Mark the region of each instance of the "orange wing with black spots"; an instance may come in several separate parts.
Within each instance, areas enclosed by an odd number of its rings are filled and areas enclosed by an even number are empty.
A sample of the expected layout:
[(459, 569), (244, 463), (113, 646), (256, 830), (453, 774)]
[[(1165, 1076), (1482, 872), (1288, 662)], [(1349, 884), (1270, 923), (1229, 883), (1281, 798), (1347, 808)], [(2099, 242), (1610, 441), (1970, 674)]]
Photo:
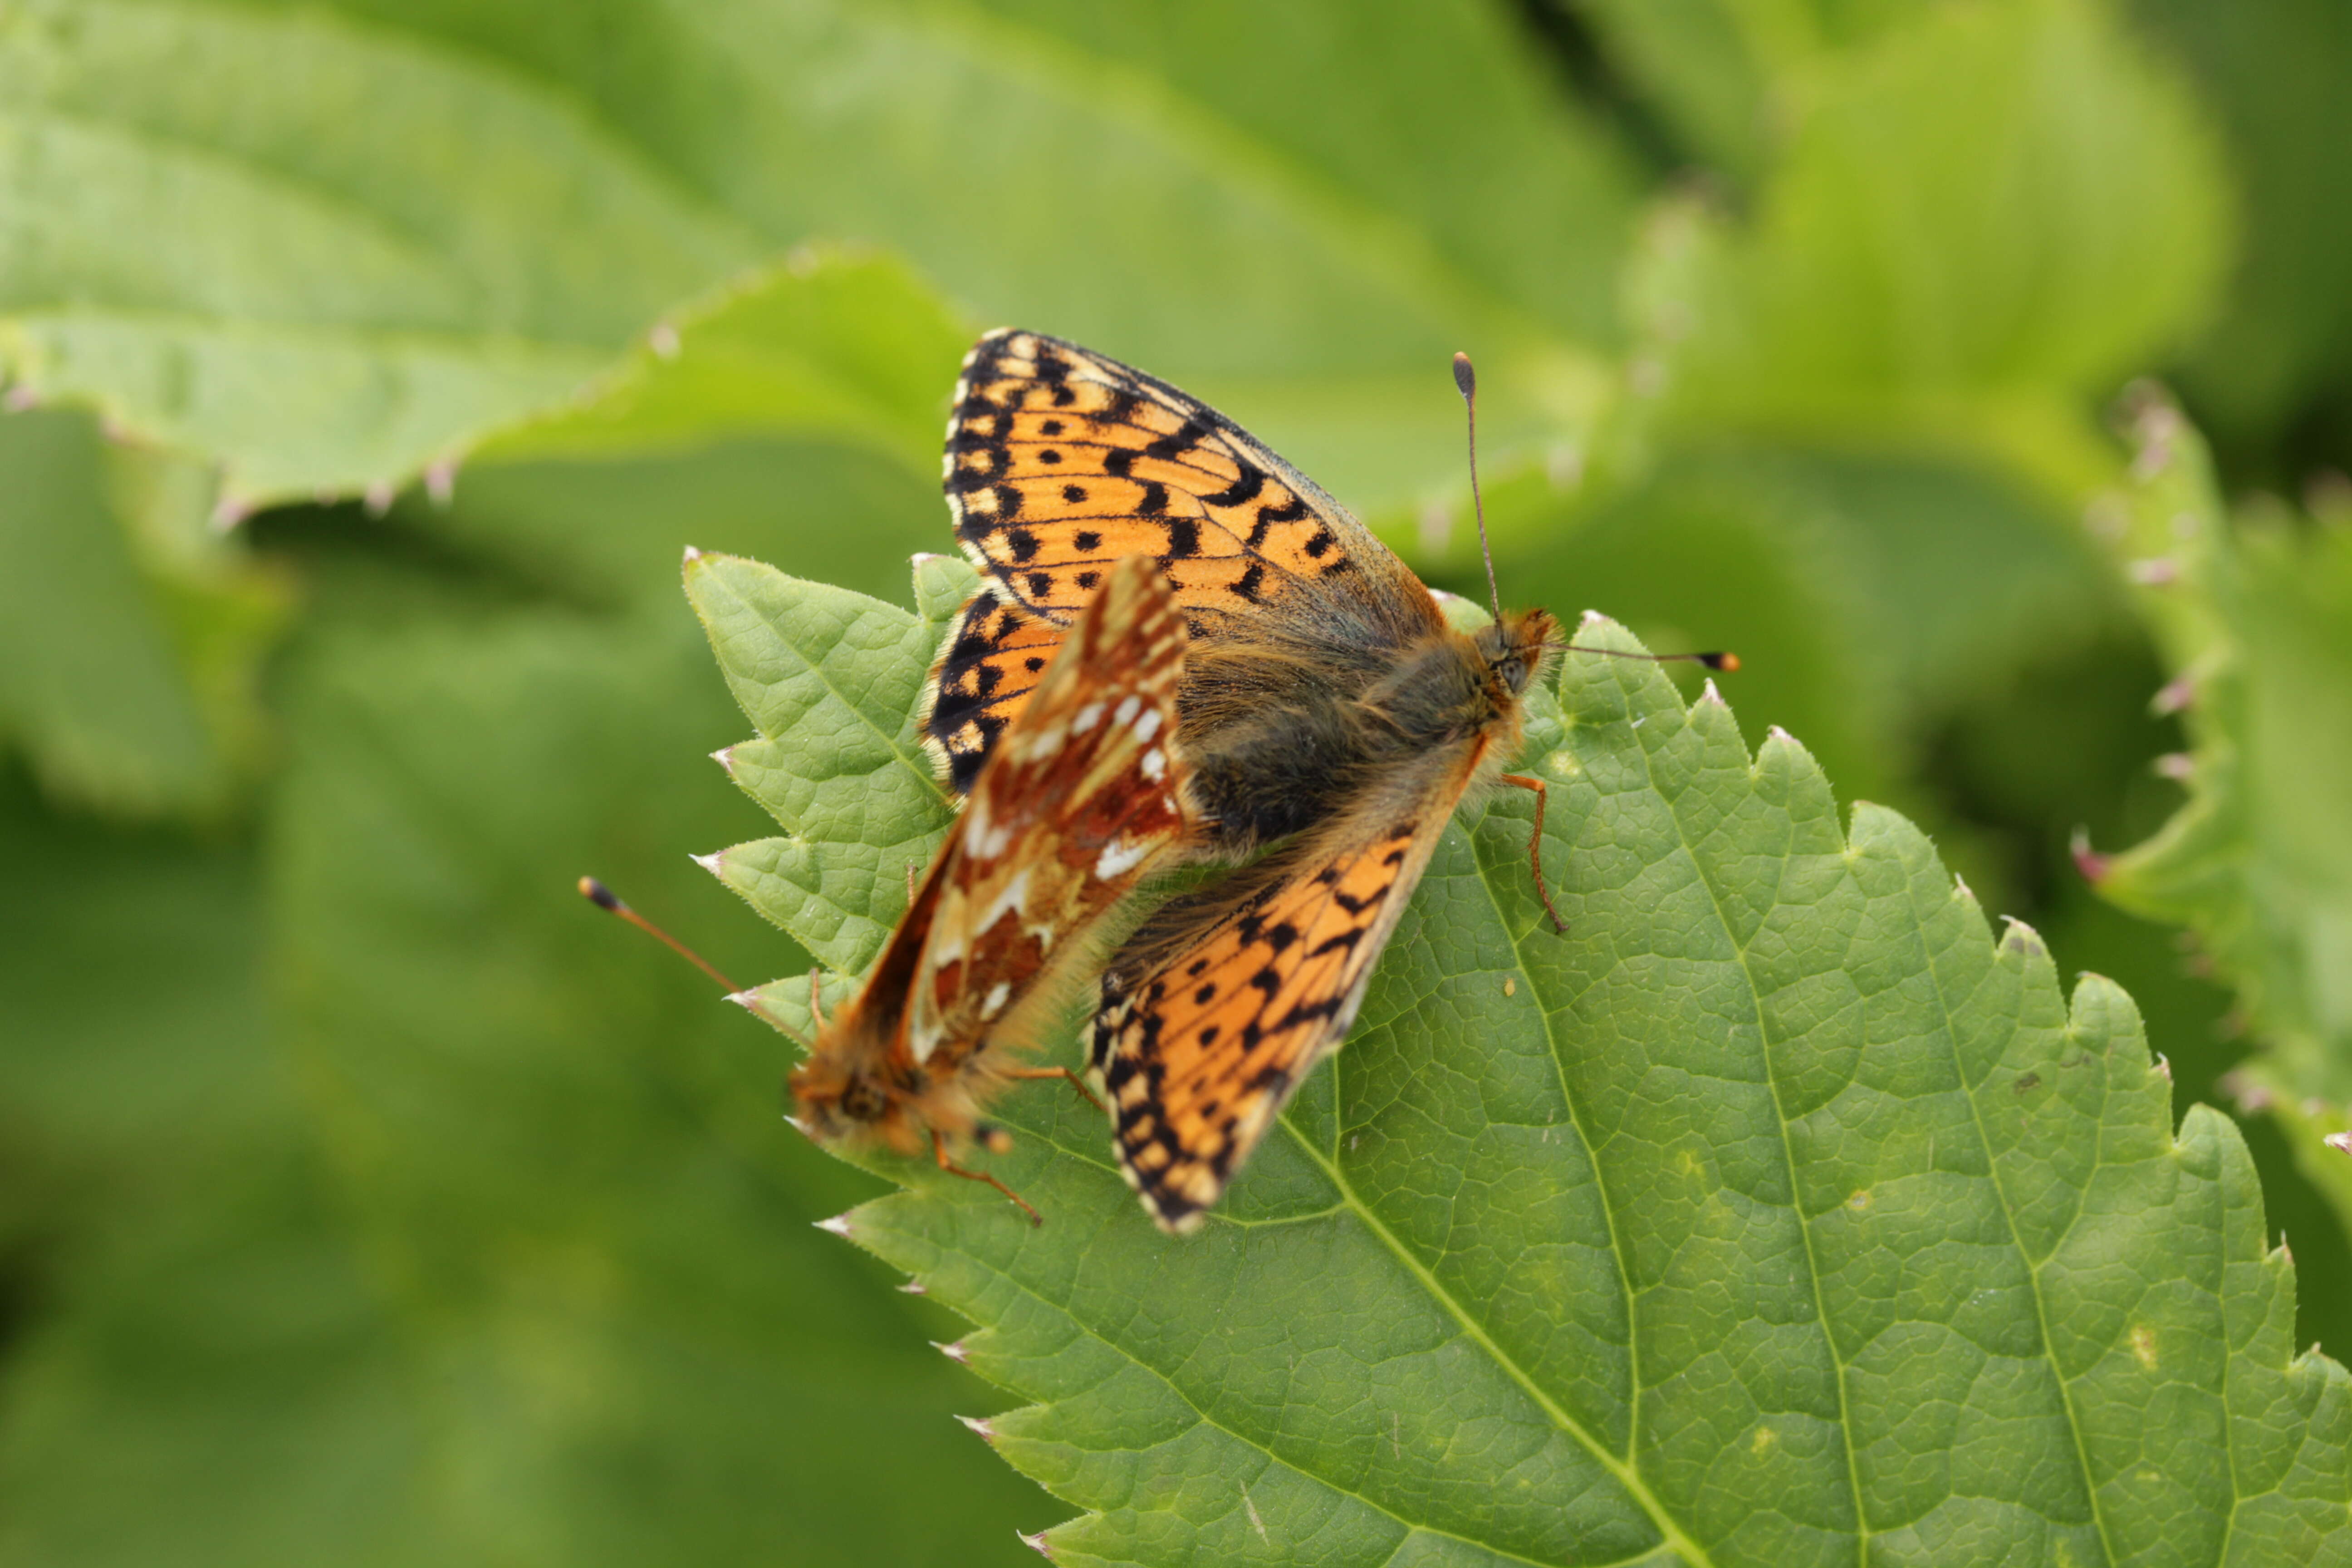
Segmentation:
[(1239, 861), (1271, 845), (1273, 857), (1159, 910), (1113, 958), (1106, 974), (1092, 1059), (1114, 1096), (1120, 1164), (1162, 1226), (1183, 1229), (1217, 1198), (1307, 1071), (1345, 1037), (1373, 966), (1454, 808), (1517, 748), (1525, 702), (1557, 627), (1543, 611), (1519, 612), (1469, 634), (1448, 626), (1425, 586), (1329, 495), (1225, 417), (1160, 380), (1069, 343), (1030, 331), (989, 333), (967, 356), (948, 431), (942, 477), (960, 542), (988, 579), (940, 659), (927, 732), (959, 785), (972, 775), (1030, 696), (1035, 660), (1120, 555), (1148, 556), (1171, 587), (1188, 635), (1172, 752), (1191, 766), (1188, 837), (1174, 858)]
[(1470, 778), (1474, 756), (1466, 748), (1458, 757), (1433, 759), (1451, 776), (1433, 780), (1428, 799), (1387, 812), (1367, 807), (1304, 838), (1223, 884), (1171, 901), (1145, 924), (1106, 974), (1091, 1062), (1108, 1092), (1121, 1170), (1159, 1224), (1171, 1231), (1190, 1230), (1219, 1197), (1305, 1075), (1341, 1041), (1353, 1021), (1372, 969)]
[(970, 353), (957, 385), (943, 462), (943, 479), (960, 542), (1004, 600), (1065, 626), (1113, 560), (1134, 552), (1155, 558), (1168, 574), (1195, 638), (1235, 633), (1275, 616), (1326, 626), (1335, 612), (1398, 642), (1423, 633), (1436, 616), (1427, 591), (1401, 562), (1325, 491), (1222, 415), (1157, 378), (1061, 340), (1010, 329), (987, 334)]
[(947, 783), (957, 795), (969, 795), (998, 738), (1026, 704), (1067, 633), (1066, 628), (984, 592), (962, 607), (956, 628), (940, 651), (927, 687), (928, 707), (920, 726), (923, 742), (943, 769)]

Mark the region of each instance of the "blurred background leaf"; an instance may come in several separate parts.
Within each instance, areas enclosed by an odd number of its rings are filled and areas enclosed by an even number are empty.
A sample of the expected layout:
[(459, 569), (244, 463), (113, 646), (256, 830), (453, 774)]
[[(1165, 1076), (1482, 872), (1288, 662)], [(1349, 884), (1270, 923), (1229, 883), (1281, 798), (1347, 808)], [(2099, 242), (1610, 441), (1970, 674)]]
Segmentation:
[[(2259, 638), (2263, 680), (2304, 721), (2267, 731), (2277, 813), (2326, 811), (2326, 652), (2343, 634), (2314, 542), (2352, 447), (2342, 132), (2352, 30), (2326, 0), (2010, 0), (1927, 5), (1527, 0), (1279, 7), (982, 3), (46, 3), (0, 16), (0, 361), (12, 383), (0, 447), (0, 707), (12, 926), (0, 1085), (12, 1193), (0, 1268), (0, 1556), (29, 1563), (346, 1559), (1009, 1562), (1057, 1510), (942, 1417), (994, 1397), (919, 1344), (956, 1331), (800, 1226), (877, 1188), (797, 1146), (772, 1120), (783, 1057), (768, 1032), (575, 903), (571, 879), (594, 870), (745, 979), (800, 963), (683, 855), (764, 830), (702, 752), (741, 740), (672, 575), (688, 542), (905, 605), (908, 554), (948, 547), (931, 449), (962, 342), (1005, 321), (1071, 334), (1211, 397), (1344, 497), (1444, 585), (1480, 593), (1447, 353), (1479, 355), (1489, 496), (1507, 598), (1614, 613), (1656, 645), (1738, 647), (1739, 722), (1794, 730), (1840, 790), (1912, 815), (1993, 910), (2032, 921), (2067, 976), (2095, 968), (2139, 997), (2185, 1106), (2271, 1080), (2273, 1031), (2218, 947), (2118, 911), (2076, 874), (2067, 836), (2139, 844), (2187, 797), (2152, 762), (2210, 743), (2147, 704), (2176, 669), (2159, 612), (2086, 515), (2130, 479), (2099, 417), (2126, 376), (2164, 372), (2216, 440), (2218, 496), (2238, 516), (2297, 515), (2261, 558), (2306, 631)], [(2294, 1238), (2301, 1340), (2352, 1343), (2352, 1259), (2328, 1198), (2336, 1100), (2280, 1093), (2247, 1123), (2272, 1226)]]

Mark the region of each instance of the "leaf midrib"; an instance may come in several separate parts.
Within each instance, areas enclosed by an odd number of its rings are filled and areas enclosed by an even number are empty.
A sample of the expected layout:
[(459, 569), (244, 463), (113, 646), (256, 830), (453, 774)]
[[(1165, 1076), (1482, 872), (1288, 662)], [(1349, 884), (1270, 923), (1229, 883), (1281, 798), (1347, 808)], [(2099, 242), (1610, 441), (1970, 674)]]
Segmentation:
[[(1553, 1564), (1440, 1527), (1410, 1520), (1391, 1508), (1277, 1451), (1266, 1441), (1237, 1429), (1208, 1414), (1176, 1378), (1125, 1346), (1107, 1337), (1094, 1326), (1002, 1267), (967, 1251), (962, 1255), (1047, 1310), (1066, 1321), (1109, 1352), (1151, 1374), (1190, 1410), (1202, 1426), (1223, 1434), (1268, 1459), (1311, 1479), (1339, 1495), (1352, 1498), (1411, 1531), (1459, 1541), (1478, 1550), (1536, 1568), (1559, 1568)], [(1047, 1132), (1031, 1131), (1028, 1135), (1064, 1156), (1099, 1170), (1108, 1176), (1117, 1174), (1117, 1167), (1088, 1149), (1076, 1148)], [(1390, 1240), (1349, 1188), (1334, 1180), (1343, 1195), (1343, 1203), (1312, 1215), (1291, 1215), (1276, 1222), (1262, 1221), (1255, 1224), (1295, 1223), (1350, 1210), (1372, 1226), (1375, 1234)], [(1480, 1333), (1479, 1338), (1508, 1371), (1511, 1365)], [(1277, 1119), (1297, 1142), (1305, 1142), (1286, 1119)], [(1657, 1550), (1657, 1545), (1644, 1546), (1639, 1555), (1620, 1561), (1633, 1562)], [(1212, 1224), (1236, 1223), (1221, 1215), (1211, 1214)], [(1479, 1334), (1475, 1325), (1465, 1325), (1473, 1334)], [(1089, 1513), (1099, 1514), (1089, 1506)]]
[[(1762, 1002), (1763, 990), (1750, 964), (1747, 943), (1738, 939), (1728, 911), (1691, 837), (1681, 812), (1681, 795), (1665, 788), (1657, 777), (1651, 741), (1634, 731), (1634, 743), (1643, 759), (1645, 783), (1674, 825), (1676, 845), (1698, 885), (1704, 889), (1729, 950), (1734, 955), (1753, 1010), (1766, 1086), (1772, 1098), (1775, 1129), (1789, 1185), (1789, 1207), (1797, 1223), (1805, 1251), (1807, 1281), (1825, 1349), (1835, 1369), (1839, 1438), (1844, 1459), (1853, 1514), (1857, 1564), (1867, 1561), (1873, 1531), (1867, 1516), (1855, 1454), (1847, 1386), (1851, 1367), (1840, 1348), (1822, 1288), (1822, 1271), (1814, 1247), (1813, 1217), (1805, 1212), (1797, 1158), (1789, 1140), (1789, 1122), (1771, 1047), (1773, 1036)], [(1784, 848), (1777, 858), (1775, 884), (1770, 908), (1780, 908), (1799, 819), (1793, 812), (1786, 815)], [(1752, 786), (1759, 768), (1755, 755), (1748, 755), (1748, 767)], [(1687, 711), (1678, 735), (1695, 732), (1696, 725)], [(1948, 1032), (1951, 1016), (1938, 991), (1938, 1003)]]
[[(2073, 1384), (2056, 1360), (2042, 1280), (2042, 1267), (2017, 1232), (2014, 1213), (1972, 1085), (1958, 1052), (1951, 1008), (1947, 996), (1939, 957), (1927, 938), (1926, 922), (1919, 918), (1914, 899), (1905, 899), (1912, 916), (1911, 932), (1928, 959), (1924, 967), (1944, 1026), (1940, 1030), (1958, 1085), (1970, 1110), (1971, 1122), (1986, 1161), (1987, 1173), (2000, 1200), (2003, 1228), (2026, 1268), (2042, 1358), (2058, 1387), (2065, 1411), (2070, 1443), (2076, 1456), (2080, 1479), (2103, 1551), (2110, 1563), (2118, 1561), (2084, 1444)], [(2105, 1137), (2095, 1140), (2087, 1179), (2104, 1165)], [(2082, 1213), (2079, 1202), (2066, 1226), (2069, 1234)], [(2234, 1421), (2228, 1427), (2234, 1443)], [(2109, 1090), (2102, 1086), (2102, 1100)]]

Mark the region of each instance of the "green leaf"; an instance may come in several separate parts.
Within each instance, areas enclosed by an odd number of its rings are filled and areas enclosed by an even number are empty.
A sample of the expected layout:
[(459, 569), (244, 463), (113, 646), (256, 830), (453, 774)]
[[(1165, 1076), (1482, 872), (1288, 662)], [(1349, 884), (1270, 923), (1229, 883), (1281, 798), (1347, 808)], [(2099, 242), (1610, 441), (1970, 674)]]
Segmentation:
[(748, 274), (711, 298), (684, 306), (651, 331), (648, 342), (567, 405), (493, 436), (473, 452), (474, 461), (571, 457), (612, 459), (750, 437), (827, 440), (866, 449), (933, 475), (937, 468), (944, 392), (973, 335), (899, 263), (887, 258), (806, 252), (785, 264)]
[(1631, 209), (1630, 179), (1604, 138), (1559, 99), (1503, 16), (1480, 4), (1341, 4), (1189, 11), (1181, 28), (1077, 5), (816, 4), (739, 0), (682, 10), (634, 0), (585, 16), (530, 0), (444, 7), (356, 0), (337, 7), (47, 2), (16, 10), (0, 36), (0, 103), (18, 149), (0, 175), (34, 238), (0, 260), (0, 364), (40, 395), (94, 402), (121, 426), (225, 463), (230, 504), (397, 484), (488, 430), (566, 396), (673, 301), (697, 296), (762, 255), (827, 237), (890, 244), (989, 321), (1015, 320), (1102, 344), (1226, 399), (1257, 387), (1288, 449), (1359, 496), (1402, 496), (1458, 468), (1451, 436), (1421, 417), (1452, 395), (1431, 367), (1470, 341), (1526, 398), (1491, 431), (1500, 447), (1593, 413), (1608, 388), (1591, 347), (1609, 334), (1612, 276)]
[(240, 542), (218, 537), (205, 524), (211, 487), (202, 473), (163, 456), (110, 445), (86, 415), (39, 410), (0, 416), (0, 474), (10, 500), (0, 511), (0, 739), (26, 751), (44, 785), (59, 796), (115, 814), (199, 816), (218, 811), (260, 746), (257, 669), (289, 608), (283, 583), (255, 565)]
[(2105, 861), (2097, 881), (2102, 894), (2135, 913), (2191, 927), (2240, 999), (2287, 1092), (2345, 1100), (2352, 1090), (2352, 821), (2342, 809), (2341, 780), (2352, 767), (2352, 526), (2341, 517), (2305, 526), (2257, 511), (2232, 523), (2219, 503), (2203, 441), (2171, 405), (2151, 392), (2138, 411), (2130, 487), (2101, 499), (2090, 517), (2126, 576), (2174, 678), (2157, 701), (2180, 710), (2193, 750), (2166, 763), (2188, 786), (2183, 806), (2151, 840)]
[[(950, 1352), (1031, 1403), (985, 1424), (1000, 1453), (1087, 1514), (1046, 1534), (1057, 1563), (1713, 1563), (2098, 1561), (2299, 1561), (2340, 1547), (2352, 1517), (2352, 1388), (2335, 1362), (2292, 1352), (2292, 1263), (2263, 1247), (2259, 1189), (2234, 1127), (2201, 1107), (2178, 1131), (2129, 998), (2094, 976), (2065, 998), (2040, 939), (2014, 923), (1998, 940), (1916, 829), (1884, 808), (1859, 805), (1843, 832), (1827, 783), (1802, 747), (1778, 731), (1753, 755), (1712, 691), (1687, 707), (1654, 666), (1571, 655), (1558, 700), (1538, 692), (1526, 763), (1552, 785), (1544, 860), (1570, 931), (1550, 933), (1525, 869), (1530, 805), (1515, 794), (1468, 809), (1448, 833), (1374, 979), (1348, 1048), (1311, 1078), (1202, 1236), (1180, 1244), (1156, 1232), (1117, 1176), (1099, 1115), (1041, 1084), (1006, 1097), (1004, 1120), (1027, 1135), (991, 1166), (1047, 1215), (1041, 1231), (975, 1184), (867, 1156), (908, 1190), (850, 1212), (840, 1227), (982, 1326)], [(730, 619), (713, 640), (756, 721), (766, 690), (739, 670), (802, 662), (842, 612), (807, 591), (769, 620)], [(915, 679), (911, 638), (833, 652), (834, 685), (878, 694)], [(804, 1022), (804, 980), (763, 986), (756, 1010), (789, 1029)], [(1635, 648), (1610, 622), (1588, 620), (1580, 642)]]
[(38, 4), (14, 9), (0, 32), (0, 106), (10, 130), (0, 181), (37, 235), (0, 266), (0, 363), (31, 395), (93, 403), (121, 427), (222, 463), (227, 505), (396, 483), (488, 424), (560, 396), (595, 371), (662, 307), (756, 256), (760, 238), (661, 174), (557, 95), (442, 49), (320, 13), (279, 15), (199, 5)]
[[(786, 836), (734, 847), (705, 860), (706, 867), (818, 957), (841, 969), (860, 970), (875, 957), (906, 904), (905, 868), (928, 863), (951, 815), (916, 735), (921, 683), (960, 597), (940, 591), (948, 574), (935, 557), (918, 567), (928, 617), (734, 557), (698, 555), (687, 562), (686, 587), (737, 700), (759, 734), (718, 754), (730, 774), (786, 829)], [(966, 594), (977, 576), (965, 567)]]
[[(372, 1491), (398, 1500), (388, 1559), (608, 1564), (743, 1561), (784, 1540), (795, 1563), (1011, 1563), (1041, 1509), (949, 1418), (986, 1394), (922, 1342), (948, 1332), (937, 1308), (888, 1291), (877, 1269), (809, 1226), (874, 1184), (814, 1152), (782, 1126), (772, 1039), (683, 963), (579, 900), (571, 881), (592, 870), (738, 976), (807, 960), (750, 921), (679, 852), (747, 810), (704, 755), (741, 723), (708, 671), (702, 636), (672, 598), (596, 616), (554, 601), (514, 603), (429, 579), (397, 594), (385, 565), (337, 561), (317, 563), (325, 612), (285, 676), (295, 748), (272, 820), (270, 909), (282, 931), (274, 972), (327, 1191), (366, 1273), (377, 1324), (352, 1347), (382, 1367), (386, 1478)], [(262, 1499), (251, 1510), (304, 1542), (278, 1560), (329, 1560), (337, 1552)], [(346, 1504), (325, 1514), (331, 1528), (362, 1529), (368, 1517)], [(933, 1501), (915, 1510), (891, 1501), (916, 1477)], [(328, 518), (312, 533), (374, 542)]]
[(1726, 238), (1696, 275), (1681, 345), (1662, 372), (1673, 417), (1689, 427), (1849, 444), (1868, 439), (1993, 456), (2074, 499), (2105, 479), (2105, 455), (2076, 410), (2197, 326), (2222, 272), (2226, 194), (2219, 157), (2182, 87), (2091, 0), (2003, 0), (1997, 5), (1927, 7), (1853, 47), (1821, 52), (1773, 86), (1798, 121), (1787, 154), (1763, 188), (1752, 233)]

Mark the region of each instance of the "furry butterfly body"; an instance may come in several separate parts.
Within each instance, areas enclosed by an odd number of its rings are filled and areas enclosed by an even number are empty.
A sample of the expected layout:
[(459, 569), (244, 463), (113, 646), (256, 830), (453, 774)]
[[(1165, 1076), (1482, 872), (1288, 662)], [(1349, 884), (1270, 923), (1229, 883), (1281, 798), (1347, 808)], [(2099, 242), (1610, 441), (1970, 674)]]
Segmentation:
[(1558, 635), (1548, 613), (1522, 611), (1467, 635), (1448, 625), (1427, 588), (1337, 501), (1231, 421), (1156, 378), (1039, 333), (1004, 331), (984, 337), (968, 358), (946, 444), (945, 481), (961, 542), (990, 578), (940, 657), (925, 733), (956, 784), (972, 777), (1034, 695), (1044, 659), (1110, 554), (1148, 554), (1170, 581), (1190, 639), (1177, 705), (1177, 747), (1195, 769), (1188, 858), (1254, 863), (1160, 908), (1114, 955), (1105, 975), (1090, 1058), (1111, 1098), (1120, 1166), (1161, 1225), (1182, 1229), (1214, 1202), (1307, 1071), (1345, 1036), (1375, 963), (1454, 808), (1517, 751), (1524, 697)]

